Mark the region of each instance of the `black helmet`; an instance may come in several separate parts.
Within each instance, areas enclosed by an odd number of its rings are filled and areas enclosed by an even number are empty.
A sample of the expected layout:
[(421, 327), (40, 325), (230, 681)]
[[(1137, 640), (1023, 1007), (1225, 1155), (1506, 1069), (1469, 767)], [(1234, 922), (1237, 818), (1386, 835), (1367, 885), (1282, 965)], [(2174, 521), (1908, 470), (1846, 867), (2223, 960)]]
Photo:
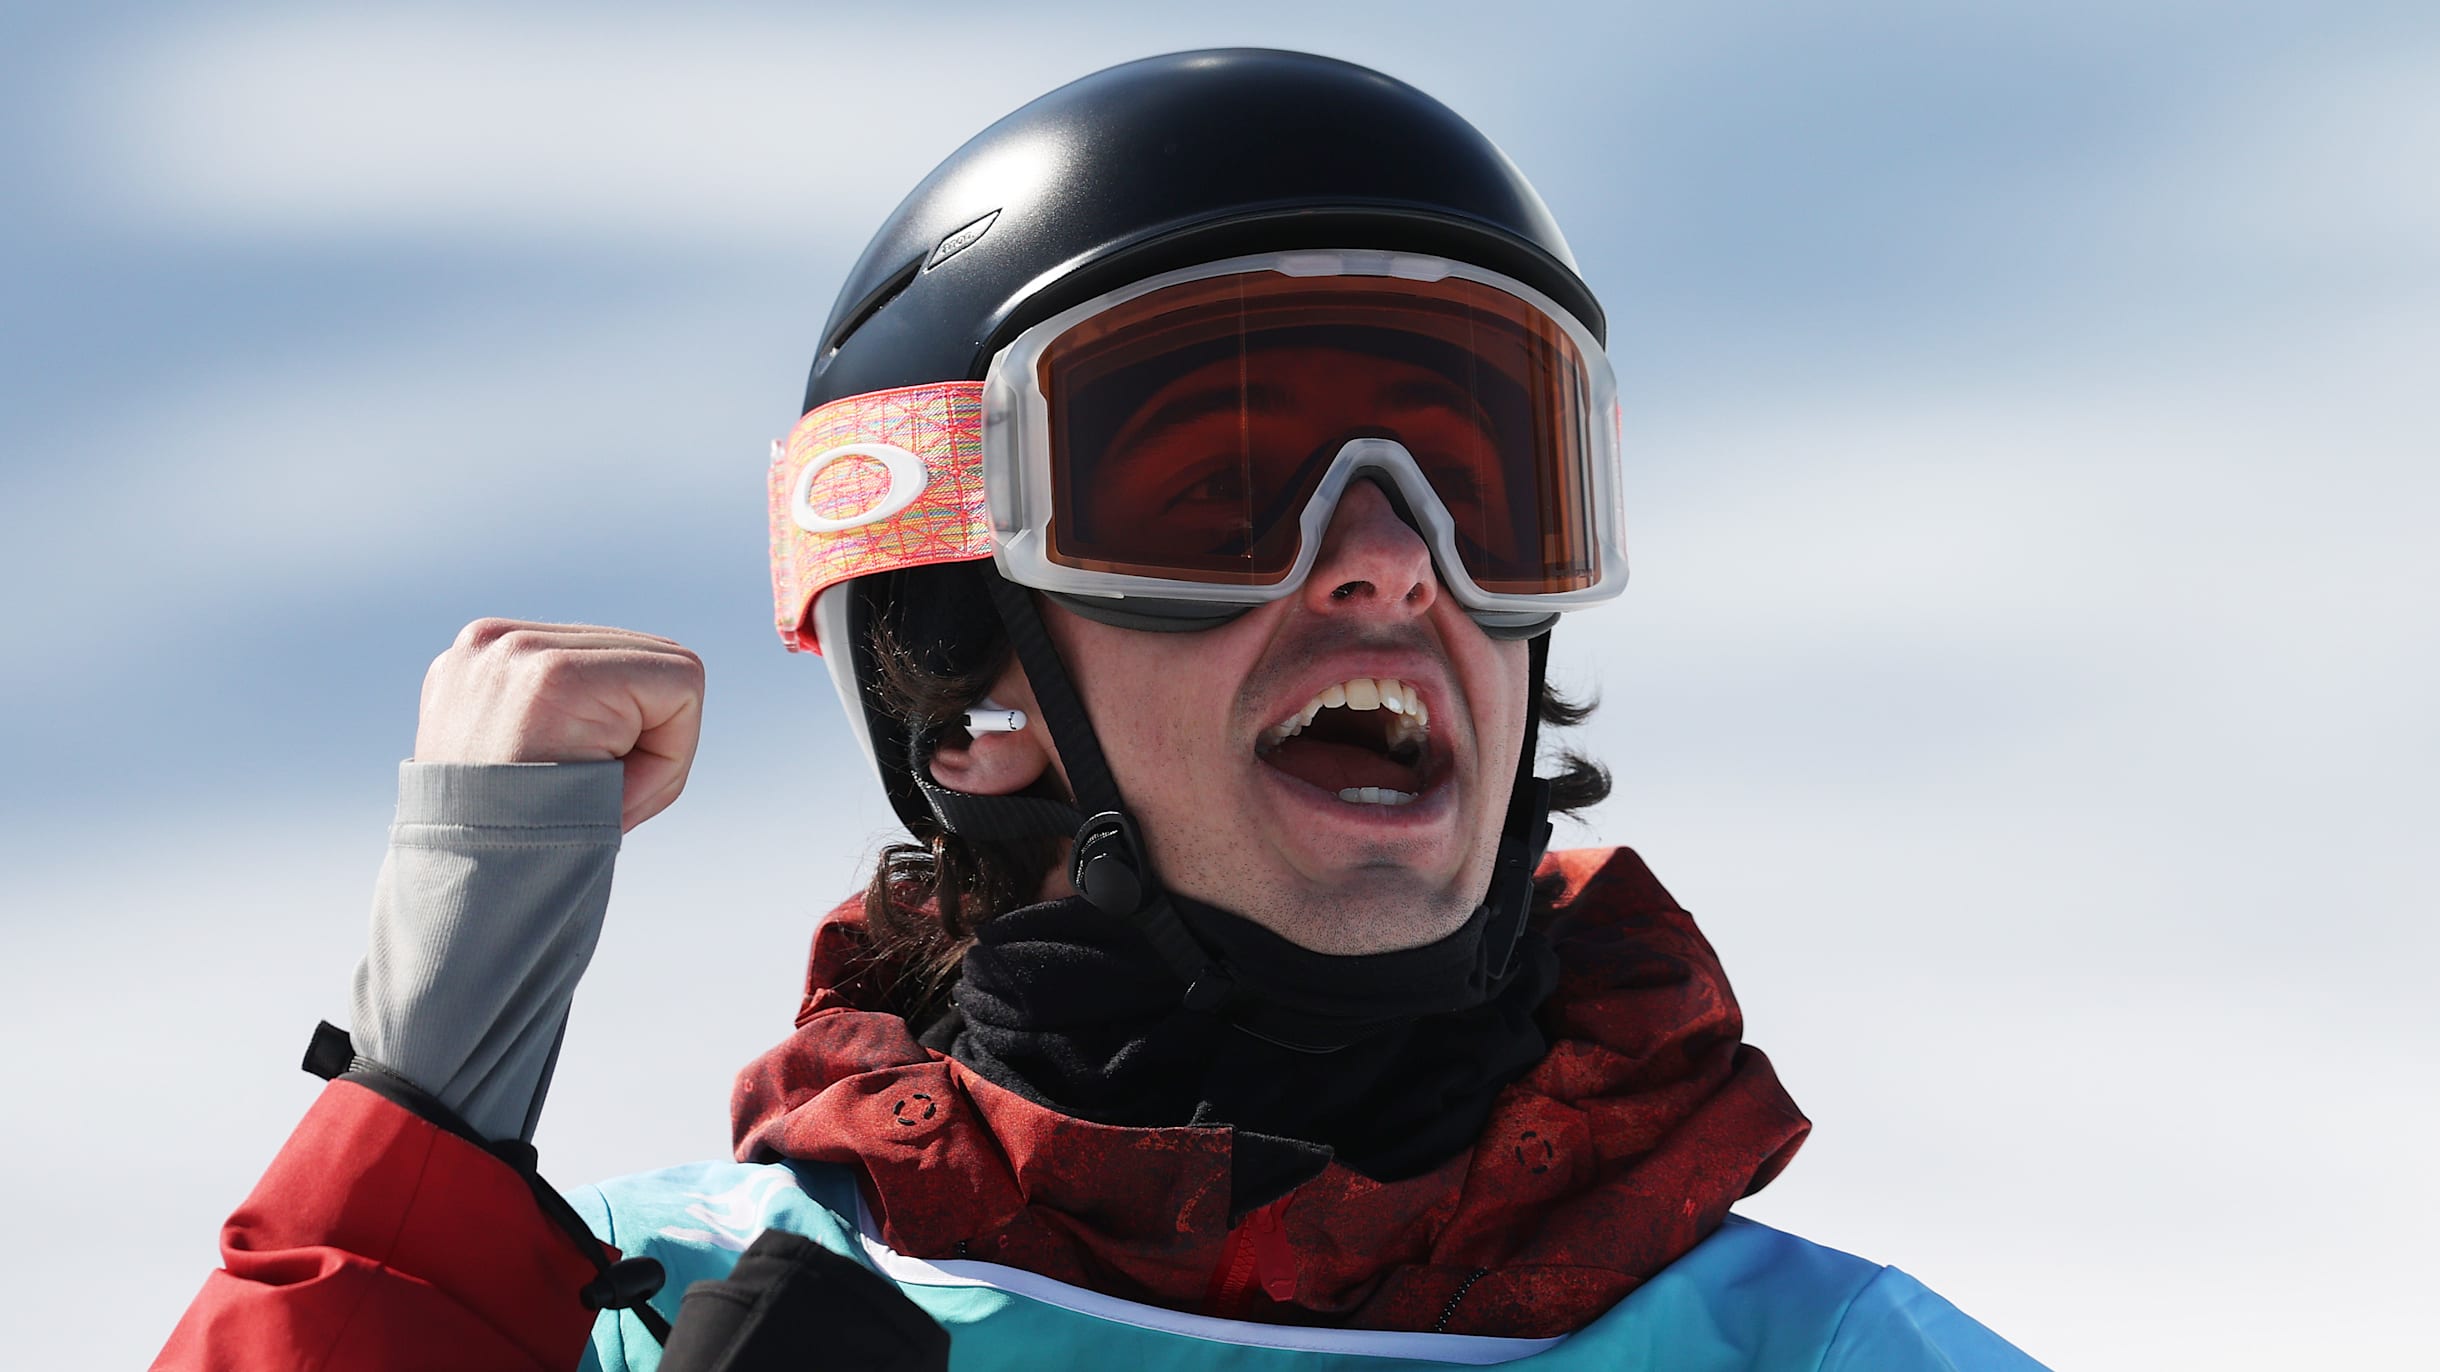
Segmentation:
[(803, 406), (898, 386), (981, 377), (993, 353), (1023, 327), (1102, 291), (1171, 268), (1282, 248), (1356, 246), (1437, 254), (1501, 272), (1542, 290), (1601, 337), (1604, 319), (1548, 209), (1513, 163), (1479, 131), (1435, 99), (1380, 72), (1314, 54), (1238, 49), (1175, 54), (1127, 63), (1080, 79), (1034, 100), (971, 139), (923, 180), (886, 220), (848, 276), (823, 332)]
[[(1112, 67), (1051, 91), (990, 126), (936, 167), (891, 214), (851, 271), (820, 337), (803, 408), (901, 387), (983, 378), (996, 352), (1028, 327), (1082, 301), (1162, 272), (1256, 253), (1347, 247), (1427, 254), (1503, 274), (1539, 291), (1601, 340), (1605, 321), (1548, 209), (1511, 161), (1483, 134), (1438, 101), (1378, 71), (1309, 53), (1234, 49), (1169, 54)], [(871, 574), (846, 583), (845, 642), (825, 644), (835, 680), (899, 815), (918, 836), (948, 828), (981, 837), (1050, 830), (986, 799), (943, 793), (913, 759), (923, 743), (878, 702), (868, 629), (882, 615), (933, 671), (962, 675), (1005, 625), (1033, 682), (1076, 789), (1078, 814), (1054, 807), (1076, 839), (1076, 885), (1094, 903), (1137, 919), (1189, 983), (1215, 969), (1166, 908), (1100, 761), (1099, 748), (1024, 593), (973, 561)], [(1530, 870), (1547, 835), (1547, 785), (1534, 781), (1531, 715), (1493, 901), (1508, 926), (1521, 925)], [(1290, 1017), (1271, 1026), (1285, 1036), (1332, 1038), (1330, 1030)], [(1538, 693), (1547, 637), (1535, 637), (1531, 660)], [(1488, 975), (1501, 974), (1508, 949), (1490, 954)]]

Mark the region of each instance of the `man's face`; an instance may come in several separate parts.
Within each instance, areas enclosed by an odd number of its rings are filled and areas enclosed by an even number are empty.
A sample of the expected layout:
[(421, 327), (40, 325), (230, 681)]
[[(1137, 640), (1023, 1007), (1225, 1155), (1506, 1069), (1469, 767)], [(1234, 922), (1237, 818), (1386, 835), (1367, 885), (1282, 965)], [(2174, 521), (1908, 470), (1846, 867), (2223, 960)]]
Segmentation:
[[(1113, 628), (1045, 603), (1047, 625), (1074, 678), (1163, 883), (1181, 894), (1237, 912), (1309, 948), (1339, 955), (1426, 944), (1459, 926), (1487, 891), (1529, 704), (1526, 644), (1491, 640), (1440, 586), (1424, 540), (1398, 517), (1380, 487), (1360, 480), (1340, 499), (1307, 582), (1295, 593), (1212, 629), (1168, 634)], [(1189, 537), (1198, 526), (1197, 500), (1242, 501), (1198, 473), (1198, 453), (1234, 450), (1245, 424), (1268, 450), (1302, 455), (1350, 430), (1394, 433), (1427, 462), (1431, 430), (1469, 421), (1437, 398), (1423, 368), (1408, 378), (1374, 364), (1355, 385), (1322, 358), (1284, 350), (1251, 360), (1247, 380), (1278, 402), (1264, 413), (1211, 412), (1212, 434), (1170, 425), (1141, 470), (1184, 474), (1164, 521)], [(1409, 709), (1379, 703), (1386, 691)]]

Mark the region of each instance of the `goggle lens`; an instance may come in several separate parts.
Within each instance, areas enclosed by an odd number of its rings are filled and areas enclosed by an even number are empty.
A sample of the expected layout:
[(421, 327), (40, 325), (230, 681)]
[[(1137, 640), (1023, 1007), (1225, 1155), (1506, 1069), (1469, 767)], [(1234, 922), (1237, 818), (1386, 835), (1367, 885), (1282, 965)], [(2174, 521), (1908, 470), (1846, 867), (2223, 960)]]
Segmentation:
[(1485, 592), (1532, 595), (1584, 589), (1602, 575), (1594, 524), (1590, 374), (1574, 339), (1533, 305), (1485, 283), (1451, 277), (1427, 283), (1376, 277), (1302, 277), (1262, 271), (1191, 281), (1149, 292), (1080, 322), (1046, 345), (1036, 366), (1054, 453), (1045, 555), (1070, 568), (1220, 585), (1275, 585), (1291, 574), (1300, 552), (1300, 518), (1336, 455), (1353, 438), (1387, 438), (1405, 447), (1452, 525), (1462, 570)]

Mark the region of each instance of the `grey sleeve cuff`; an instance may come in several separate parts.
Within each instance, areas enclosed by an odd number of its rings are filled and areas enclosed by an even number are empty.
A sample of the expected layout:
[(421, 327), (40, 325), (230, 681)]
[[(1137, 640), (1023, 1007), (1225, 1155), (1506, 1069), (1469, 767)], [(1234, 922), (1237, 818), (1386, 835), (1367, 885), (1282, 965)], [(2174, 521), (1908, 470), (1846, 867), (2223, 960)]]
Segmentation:
[(486, 1138), (532, 1138), (574, 992), (598, 941), (618, 848), (623, 769), (618, 761), (565, 764), (401, 764), (398, 808), (375, 894), (370, 948), (354, 979), (352, 1035), (358, 1052), (400, 1073), (459, 1113)]

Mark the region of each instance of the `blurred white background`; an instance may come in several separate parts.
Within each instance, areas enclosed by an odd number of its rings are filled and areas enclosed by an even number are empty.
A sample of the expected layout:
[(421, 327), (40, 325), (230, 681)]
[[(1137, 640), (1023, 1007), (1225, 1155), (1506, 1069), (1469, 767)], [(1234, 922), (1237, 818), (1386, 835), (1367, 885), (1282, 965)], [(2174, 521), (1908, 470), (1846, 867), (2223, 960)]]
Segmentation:
[(9, 647), (0, 662), (0, 1145), (17, 1236), (0, 1259), (21, 1364), (126, 1367), (151, 1356), (214, 1261), (214, 1234), (317, 1089), (294, 1065), (316, 1017), (341, 1018), (424, 663), (477, 614), (619, 623), (682, 637), (710, 664), (708, 732), (688, 797), (631, 839), (539, 1142), (564, 1183), (722, 1153), (730, 1072), (789, 1029), (808, 932), (888, 829), (815, 661), (783, 655), (768, 627), (761, 472), (846, 265), (898, 197), (967, 134), (1061, 81), (1133, 56), (1216, 43), (1303, 47), (1370, 63), (1442, 97), (1498, 139), (1549, 198), (1610, 313), (1628, 420), (1634, 588), (1559, 637), (1562, 678), (1604, 699), (1582, 739), (1620, 783), (1579, 841), (1635, 845), (1719, 944), (1761, 1044), (1818, 1126), (1800, 1159), (1747, 1213), (1906, 1269), (2058, 1368), (2393, 1366), (2431, 1358), (2440, 1022), (2432, 1007), (2440, 676), (2440, 11), (2421, 3), (1851, 3), (1816, 7), (1468, 4), (1009, 7), (944, 0), (923, 6), (60, 5), (0, 14), (0, 563)]

